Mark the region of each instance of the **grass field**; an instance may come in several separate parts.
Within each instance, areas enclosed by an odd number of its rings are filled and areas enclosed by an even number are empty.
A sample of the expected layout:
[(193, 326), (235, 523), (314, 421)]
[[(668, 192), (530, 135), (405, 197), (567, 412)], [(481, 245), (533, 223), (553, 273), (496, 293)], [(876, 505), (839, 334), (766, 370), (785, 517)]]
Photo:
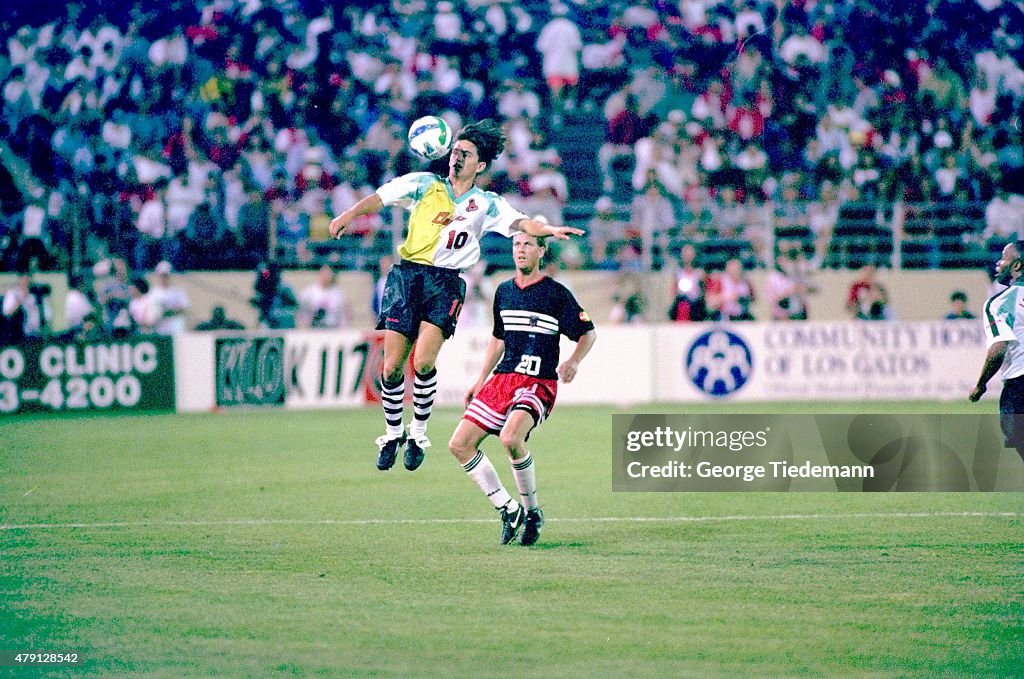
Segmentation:
[[(419, 472), (376, 472), (372, 444), (382, 418), (376, 410), (324, 412), (255, 411), (221, 414), (0, 420), (0, 650), (77, 651), (85, 661), (75, 669), (53, 669), (54, 676), (236, 677), (263, 676), (397, 677), (1020, 676), (1024, 669), (1023, 512), (1020, 494), (611, 493), (611, 409), (561, 408), (531, 441), (548, 522), (537, 547), (499, 546), (497, 516), (443, 447), (460, 413), (440, 410), (430, 425), (435, 444)], [(815, 406), (822, 412), (958, 412), (960, 405), (875, 404), (868, 406)], [(512, 477), (493, 443), (485, 447), (509, 487)], [(14, 669), (27, 677), (46, 672)]]

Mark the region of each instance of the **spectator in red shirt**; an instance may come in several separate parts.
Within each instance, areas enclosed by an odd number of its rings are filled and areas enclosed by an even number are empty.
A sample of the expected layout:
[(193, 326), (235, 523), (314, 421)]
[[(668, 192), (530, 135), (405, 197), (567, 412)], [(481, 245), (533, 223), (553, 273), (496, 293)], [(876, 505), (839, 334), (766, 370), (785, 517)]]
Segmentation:
[(610, 116), (607, 123), (604, 143), (599, 150), (599, 160), (604, 180), (604, 189), (606, 193), (611, 193), (614, 189), (614, 177), (611, 169), (613, 161), (619, 157), (633, 158), (633, 145), (645, 136), (645, 124), (637, 110), (637, 98), (631, 93), (626, 93), (623, 109)]

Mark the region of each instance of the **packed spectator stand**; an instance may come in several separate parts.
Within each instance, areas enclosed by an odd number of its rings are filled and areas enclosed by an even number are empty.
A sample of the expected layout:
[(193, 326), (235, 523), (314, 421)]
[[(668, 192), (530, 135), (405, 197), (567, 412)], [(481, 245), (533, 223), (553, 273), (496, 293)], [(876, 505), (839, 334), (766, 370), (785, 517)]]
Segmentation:
[[(166, 261), (176, 270), (251, 269), (269, 259), (284, 267), (374, 269), (401, 238), (402, 214), (365, 218), (338, 241), (327, 236), (330, 217), (396, 174), (424, 168), (404, 147), (405, 125), (422, 114), (441, 114), (452, 124), (493, 116), (505, 122), (510, 146), (489, 173), (487, 188), (503, 193), (529, 214), (586, 228), (605, 218), (585, 241), (560, 248), (561, 267), (648, 271), (666, 267), (686, 244), (694, 244), (702, 267), (713, 270), (738, 257), (748, 267), (770, 267), (781, 250), (796, 245), (819, 267), (955, 268), (989, 265), (995, 247), (1024, 232), (1024, 150), (1020, 130), (1024, 91), (1024, 16), (1019, 2), (976, 0), (873, 2), (866, 0), (696, 0), (633, 2), (391, 0), (374, 4), (255, 0), (178, 0), (156, 4), (113, 0), (103, 3), (68, 2), (62, 16), (47, 15), (53, 4), (16, 3), (3, 11), (0, 71), (4, 101), (0, 150), (0, 271), (15, 271), (33, 260), (40, 269), (86, 271), (109, 256), (123, 257), (136, 272)], [(507, 241), (484, 247), (492, 269), (508, 264)]]

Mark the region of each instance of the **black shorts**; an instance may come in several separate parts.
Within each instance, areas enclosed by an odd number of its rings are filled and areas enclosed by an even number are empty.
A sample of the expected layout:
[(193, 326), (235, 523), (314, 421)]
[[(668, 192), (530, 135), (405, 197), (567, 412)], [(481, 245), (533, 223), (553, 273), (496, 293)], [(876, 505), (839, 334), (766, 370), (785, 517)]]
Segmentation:
[(399, 332), (413, 342), (417, 339), (421, 322), (425, 321), (440, 328), (446, 340), (454, 334), (459, 313), (465, 298), (466, 286), (458, 271), (402, 260), (389, 270), (386, 281), (376, 328)]
[(1004, 383), (1000, 398), (1000, 418), (1001, 428), (1006, 438), (1006, 446), (1024, 450), (1024, 377), (1007, 379)]

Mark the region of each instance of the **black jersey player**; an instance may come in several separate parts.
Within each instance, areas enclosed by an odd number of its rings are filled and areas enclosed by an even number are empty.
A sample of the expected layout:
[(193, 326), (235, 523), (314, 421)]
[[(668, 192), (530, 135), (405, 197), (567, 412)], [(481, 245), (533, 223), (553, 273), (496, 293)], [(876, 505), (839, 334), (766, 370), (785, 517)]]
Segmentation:
[[(574, 379), (580, 362), (590, 350), (596, 338), (594, 325), (568, 289), (541, 272), (540, 263), (546, 251), (544, 239), (518, 232), (513, 238), (513, 255), (517, 270), (516, 277), (501, 284), (495, 293), (493, 335), (488, 345), (480, 376), (466, 395), (467, 408), (449, 444), (450, 451), (501, 514), (503, 544), (510, 542), (522, 527), (521, 544), (530, 545), (537, 541), (544, 516), (537, 502), (535, 466), (525, 444), (530, 432), (550, 415), (555, 402), (559, 378), (567, 383)], [(498, 435), (509, 457), (520, 498), (516, 500), (505, 490), (493, 465), (477, 447), (489, 435)], [(559, 347), (561, 334), (576, 342), (575, 350), (565, 362), (559, 364)]]

